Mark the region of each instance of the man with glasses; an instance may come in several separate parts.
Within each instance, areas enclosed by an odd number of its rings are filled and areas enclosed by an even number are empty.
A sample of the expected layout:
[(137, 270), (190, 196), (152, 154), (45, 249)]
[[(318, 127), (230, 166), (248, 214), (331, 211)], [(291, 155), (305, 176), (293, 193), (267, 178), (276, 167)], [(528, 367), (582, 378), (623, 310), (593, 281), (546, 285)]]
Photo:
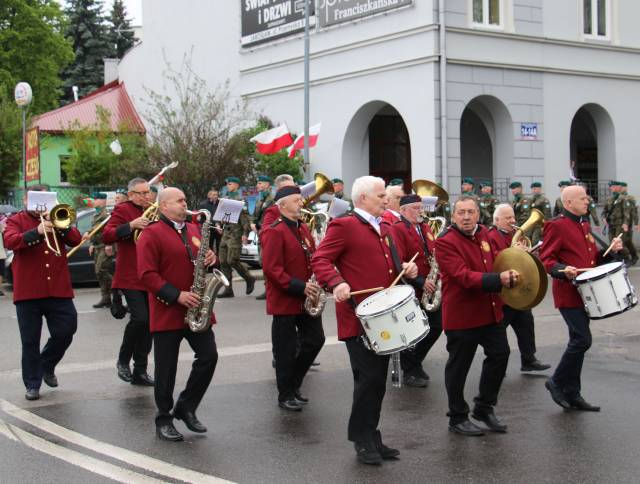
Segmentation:
[[(119, 378), (134, 385), (153, 386), (153, 379), (147, 374), (147, 360), (153, 344), (149, 330), (149, 310), (147, 293), (137, 274), (137, 265), (136, 246), (133, 236), (135, 229), (143, 230), (148, 226), (149, 220), (141, 215), (155, 198), (146, 180), (134, 177), (128, 184), (128, 201), (116, 205), (109, 221), (104, 229), (103, 240), (106, 244), (117, 243), (116, 268), (113, 278), (112, 289), (120, 289), (124, 294), (131, 316), (125, 328), (117, 362), (117, 373)], [(133, 374), (130, 368), (130, 360), (133, 359)]]

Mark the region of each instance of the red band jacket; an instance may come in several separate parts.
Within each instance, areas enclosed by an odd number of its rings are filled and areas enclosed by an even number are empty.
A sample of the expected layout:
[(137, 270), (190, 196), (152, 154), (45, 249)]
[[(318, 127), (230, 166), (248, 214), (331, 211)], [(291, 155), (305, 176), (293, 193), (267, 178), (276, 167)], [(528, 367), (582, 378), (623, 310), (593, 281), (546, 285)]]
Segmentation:
[(61, 298), (73, 298), (74, 294), (72, 289), (65, 246), (77, 246), (81, 240), (81, 235), (75, 227), (62, 231), (56, 230), (56, 235), (60, 248), (63, 252), (61, 256), (56, 256), (47, 246), (44, 240), (44, 236), (38, 233), (37, 228), (40, 223), (39, 216), (23, 210), (7, 219), (5, 231), (3, 235), (5, 247), (14, 252), (12, 267), (14, 292), (13, 297), (14, 302), (25, 300), (54, 297)]
[(386, 209), (382, 216), (382, 219), (386, 221), (388, 224), (393, 225), (401, 220), (401, 217), (394, 214), (391, 210), (387, 209)]
[[(414, 287), (418, 300), (422, 297), (423, 288), (425, 280), (431, 269), (429, 262), (429, 257), (434, 253), (435, 247), (435, 238), (429, 226), (425, 223), (421, 223), (415, 226), (411, 224), (407, 219), (401, 217), (401, 220), (392, 226), (393, 236), (399, 251), (405, 256), (403, 262), (407, 262), (417, 253), (419, 254), (414, 261), (418, 269), (418, 277), (410, 282)], [(422, 235), (419, 234), (416, 227), (420, 230)]]
[(264, 226), (261, 235), (263, 270), (266, 281), (266, 302), (267, 314), (276, 315), (297, 315), (304, 312), (303, 305), (305, 298), (304, 291), (306, 283), (312, 275), (311, 266), (311, 257), (315, 249), (313, 238), (307, 226), (303, 223), (298, 223), (281, 216), (277, 220), (268, 226)]
[(108, 244), (117, 243), (116, 266), (115, 273), (113, 277), (112, 287), (122, 289), (145, 290), (143, 285), (138, 278), (137, 273), (136, 245), (133, 238), (133, 232), (130, 227), (129, 222), (143, 215), (143, 208), (134, 204), (130, 200), (116, 205), (107, 224), (104, 229), (103, 236), (104, 243)]
[(503, 250), (510, 247), (513, 238), (514, 232), (507, 233), (495, 227), (490, 227), (487, 234), (491, 245), (495, 255), (496, 255)]
[(280, 217), (280, 211), (278, 205), (270, 205), (263, 213), (262, 226), (261, 224), (262, 229), (260, 233), (266, 228), (268, 227)]
[[(380, 233), (360, 215), (354, 213), (331, 220), (325, 236), (313, 256), (311, 265), (320, 285), (325, 286), (330, 290), (342, 282), (347, 282), (353, 292), (373, 287), (388, 287), (399, 272), (389, 245), (393, 242), (390, 226), (385, 222), (380, 223)], [(360, 335), (363, 331), (355, 312), (355, 306), (371, 294), (357, 295), (344, 302), (336, 303), (336, 309), (339, 339), (343, 340)], [(398, 257), (402, 259), (402, 255), (398, 250)]]
[(441, 272), (442, 282), (442, 295), (443, 329), (448, 330), (470, 329), (499, 323), (502, 319), (502, 302), (498, 294), (502, 287), (499, 274), (493, 272), (494, 253), (489, 240), (488, 231), (483, 225), (478, 225), (474, 236), (466, 236), (453, 224), (441, 234), (436, 241), (436, 258)]
[[(197, 225), (188, 223), (178, 232), (174, 227), (172, 222), (162, 217), (160, 221), (151, 224), (145, 228), (140, 237), (136, 248), (138, 253), (138, 276), (144, 288), (148, 293), (150, 317), (150, 331), (155, 332), (186, 329), (184, 321), (188, 309), (177, 302), (181, 291), (190, 291), (193, 281), (194, 265), (190, 257), (197, 258), (198, 248), (194, 243), (194, 239), (200, 240), (200, 232)], [(212, 313), (212, 321), (216, 319)], [(191, 254), (187, 250), (188, 244)]]

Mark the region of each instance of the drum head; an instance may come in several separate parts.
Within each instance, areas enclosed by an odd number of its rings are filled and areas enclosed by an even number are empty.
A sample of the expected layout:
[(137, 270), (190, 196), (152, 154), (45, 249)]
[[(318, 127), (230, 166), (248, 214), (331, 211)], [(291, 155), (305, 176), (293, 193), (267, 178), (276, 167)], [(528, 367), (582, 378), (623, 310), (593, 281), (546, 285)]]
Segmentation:
[(621, 268), (623, 264), (622, 262), (613, 262), (598, 266), (577, 276), (575, 281), (578, 283), (587, 281), (591, 280), (595, 280), (599, 279), (607, 274), (615, 272)]
[(385, 311), (398, 305), (410, 297), (414, 296), (414, 290), (410, 286), (404, 285), (399, 285), (375, 293), (364, 300), (357, 306), (356, 313), (359, 317), (369, 317)]

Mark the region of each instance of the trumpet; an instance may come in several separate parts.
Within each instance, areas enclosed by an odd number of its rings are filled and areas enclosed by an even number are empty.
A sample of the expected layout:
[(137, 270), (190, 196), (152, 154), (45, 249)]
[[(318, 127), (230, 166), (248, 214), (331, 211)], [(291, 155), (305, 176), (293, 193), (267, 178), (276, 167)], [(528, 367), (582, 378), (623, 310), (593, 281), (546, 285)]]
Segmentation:
[[(45, 242), (48, 248), (57, 256), (62, 256), (62, 251), (55, 230), (67, 230), (76, 221), (76, 210), (71, 206), (67, 204), (57, 204), (48, 212), (48, 220), (52, 223), (54, 230), (50, 232), (45, 228), (44, 233)], [(39, 210), (40, 220), (43, 225), (45, 221), (46, 207), (43, 207), (43, 209)]]
[[(158, 220), (160, 215), (158, 202), (155, 202), (146, 208), (141, 217), (147, 218), (150, 222), (154, 222)], [(136, 244), (142, 232), (142, 229), (135, 229), (133, 233), (133, 239)]]

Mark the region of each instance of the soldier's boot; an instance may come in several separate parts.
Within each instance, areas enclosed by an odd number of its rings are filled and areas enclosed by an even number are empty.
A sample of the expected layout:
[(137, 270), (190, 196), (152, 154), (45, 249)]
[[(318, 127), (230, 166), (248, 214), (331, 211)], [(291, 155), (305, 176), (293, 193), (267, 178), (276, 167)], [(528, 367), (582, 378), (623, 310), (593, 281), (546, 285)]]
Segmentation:
[(232, 277), (232, 271), (230, 266), (226, 263), (222, 263), (220, 269), (229, 282), (229, 286), (225, 288), (225, 290), (218, 294), (216, 298), (229, 298), (234, 297)]
[(93, 305), (92, 308), (105, 308), (111, 306), (111, 291), (109, 281), (106, 281), (102, 278), (99, 282), (101, 290), (101, 297), (100, 301)]
[(238, 260), (234, 266), (239, 275), (245, 280), (246, 284), (246, 294), (249, 295), (253, 292), (255, 285), (256, 280), (251, 274), (245, 266)]

